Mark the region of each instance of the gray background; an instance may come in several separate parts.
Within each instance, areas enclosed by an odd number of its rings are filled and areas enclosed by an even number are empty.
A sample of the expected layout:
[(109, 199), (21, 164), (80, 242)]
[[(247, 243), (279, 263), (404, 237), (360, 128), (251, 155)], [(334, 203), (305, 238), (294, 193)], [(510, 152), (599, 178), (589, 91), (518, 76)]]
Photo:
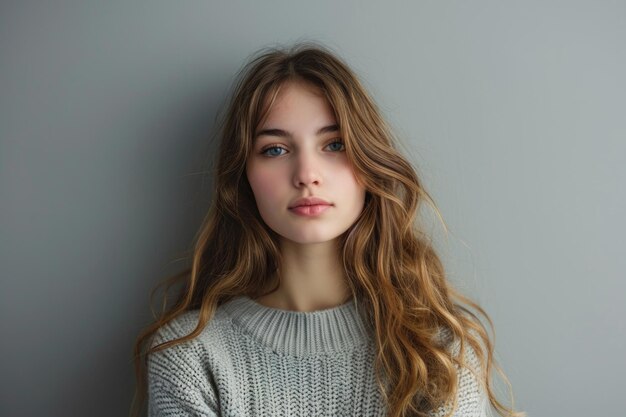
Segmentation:
[(126, 416), (134, 384), (130, 349), (139, 330), (150, 321), (149, 291), (159, 280), (181, 267), (176, 260), (188, 247), (210, 200), (206, 171), (211, 154), (210, 135), (237, 68), (259, 47), (305, 39), (319, 40), (339, 52), (360, 75), (400, 137), (449, 226), (449, 237), (431, 223), (451, 279), (483, 306), (496, 323), (496, 357), (512, 382), (518, 407), (533, 416), (622, 415), (626, 360), (624, 256), (626, 131), (624, 117), (626, 90), (626, 7), (623, 1), (533, 1), (377, 2), (371, 1), (261, 2), (247, 1), (40, 2), (4, 1), (0, 7), (0, 205), (1, 330), (0, 411), (1, 416)]

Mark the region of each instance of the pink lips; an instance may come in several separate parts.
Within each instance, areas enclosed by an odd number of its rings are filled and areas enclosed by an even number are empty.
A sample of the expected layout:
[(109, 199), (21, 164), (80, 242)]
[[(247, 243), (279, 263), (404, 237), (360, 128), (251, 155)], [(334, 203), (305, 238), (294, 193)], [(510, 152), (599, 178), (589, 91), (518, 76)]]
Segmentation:
[(331, 203), (321, 198), (313, 196), (309, 197), (307, 197), (299, 198), (292, 203), (290, 204), (289, 208), (293, 208), (299, 206), (307, 205), (308, 206), (321, 204), (324, 205), (331, 205)]
[(296, 214), (303, 216), (316, 216), (322, 213), (332, 206), (331, 205), (325, 204), (317, 204), (315, 205), (304, 205), (295, 207), (288, 209)]
[(332, 206), (332, 203), (318, 197), (312, 196), (310, 197), (305, 197), (296, 199), (289, 207), (289, 210), (298, 215), (305, 216), (316, 216), (322, 213)]

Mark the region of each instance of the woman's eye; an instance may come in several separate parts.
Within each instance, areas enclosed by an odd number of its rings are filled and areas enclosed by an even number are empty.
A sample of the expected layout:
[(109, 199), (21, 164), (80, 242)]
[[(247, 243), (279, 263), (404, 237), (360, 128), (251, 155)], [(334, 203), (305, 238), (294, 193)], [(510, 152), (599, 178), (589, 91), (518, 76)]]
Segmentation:
[[(338, 144), (343, 146), (343, 140), (339, 139), (337, 139), (330, 143), (329, 143), (328, 147), (329, 146), (333, 145)], [(339, 149), (336, 149), (334, 150), (341, 151), (343, 150), (341, 146)]]
[[(281, 156), (281, 154), (275, 152), (279, 152), (281, 151), (271, 152), (269, 151), (278, 150), (287, 150), (283, 147), (278, 145), (272, 145), (265, 148), (261, 151), (261, 154), (266, 156), (271, 157)], [(336, 147), (332, 150), (340, 152), (344, 150), (342, 147), (344, 145), (342, 140), (341, 139), (337, 139), (328, 144), (327, 147), (332, 147), (332, 145), (337, 145), (335, 144), (343, 145), (337, 149)]]
[(268, 154), (268, 150), (269, 151), (276, 149), (283, 149), (284, 151), (284, 148), (276, 145), (272, 145), (274, 146), (270, 146), (262, 150), (261, 153), (262, 155), (271, 156), (269, 157), (281, 156), (278, 154)]

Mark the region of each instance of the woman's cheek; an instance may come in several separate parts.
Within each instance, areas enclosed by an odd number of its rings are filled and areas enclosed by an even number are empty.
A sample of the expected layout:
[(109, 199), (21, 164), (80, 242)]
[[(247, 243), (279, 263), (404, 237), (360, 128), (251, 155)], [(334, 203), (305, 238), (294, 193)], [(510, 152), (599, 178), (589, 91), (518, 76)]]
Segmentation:
[(263, 202), (271, 204), (277, 200), (280, 196), (281, 190), (280, 182), (281, 175), (275, 170), (261, 169), (261, 167), (257, 167), (249, 172), (249, 181), (253, 189), (256, 198), (259, 203)]

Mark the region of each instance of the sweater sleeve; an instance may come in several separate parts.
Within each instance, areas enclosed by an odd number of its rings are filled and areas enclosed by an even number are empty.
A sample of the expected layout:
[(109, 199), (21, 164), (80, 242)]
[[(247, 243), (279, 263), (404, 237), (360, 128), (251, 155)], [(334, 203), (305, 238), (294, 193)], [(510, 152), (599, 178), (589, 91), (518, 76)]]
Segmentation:
[[(148, 399), (148, 417), (220, 417), (216, 391), (209, 377), (203, 372), (196, 346), (192, 343), (185, 342), (149, 355), (147, 362)], [(171, 340), (182, 336), (181, 329), (177, 324), (171, 323), (159, 329), (155, 336), (152, 346), (167, 340)]]
[[(458, 405), (452, 417), (492, 417), (489, 399), (479, 380), (467, 367), (460, 368), (455, 365), (457, 369), (458, 381), (457, 399)], [(477, 354), (467, 342), (465, 345), (465, 361), (481, 379), (483, 376)], [(443, 417), (449, 412), (452, 404), (448, 404), (447, 406), (443, 406), (430, 415), (433, 417)], [(459, 352), (460, 347), (458, 342), (454, 342), (453, 350), (455, 354)]]
[(203, 402), (203, 398), (200, 392), (196, 389), (175, 384), (169, 383), (154, 382), (149, 385), (149, 393), (150, 399), (148, 405), (148, 417), (219, 417), (219, 412), (208, 404)]

